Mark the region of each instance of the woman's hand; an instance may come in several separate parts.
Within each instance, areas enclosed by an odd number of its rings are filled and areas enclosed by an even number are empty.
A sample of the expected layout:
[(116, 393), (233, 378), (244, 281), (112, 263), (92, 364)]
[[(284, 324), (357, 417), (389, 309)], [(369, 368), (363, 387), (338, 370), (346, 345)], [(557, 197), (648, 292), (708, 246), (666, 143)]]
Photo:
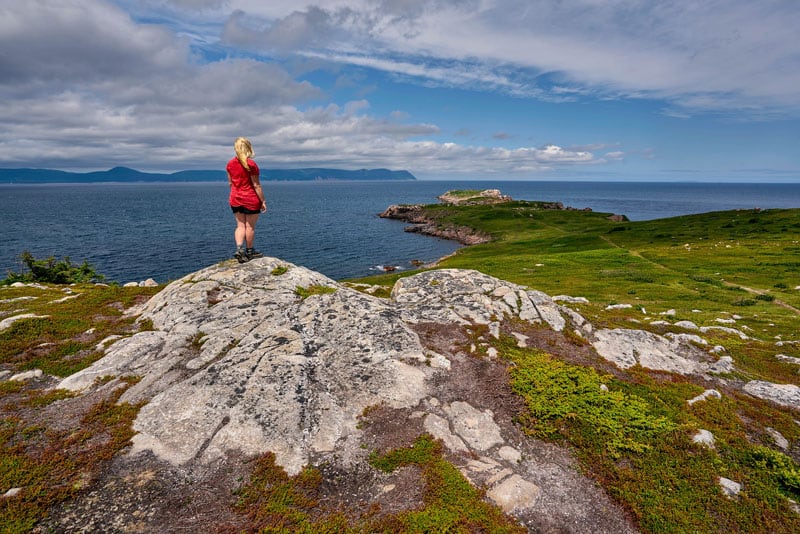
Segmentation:
[(260, 211), (261, 213), (265, 213), (267, 210), (266, 202), (264, 201), (262, 201)]

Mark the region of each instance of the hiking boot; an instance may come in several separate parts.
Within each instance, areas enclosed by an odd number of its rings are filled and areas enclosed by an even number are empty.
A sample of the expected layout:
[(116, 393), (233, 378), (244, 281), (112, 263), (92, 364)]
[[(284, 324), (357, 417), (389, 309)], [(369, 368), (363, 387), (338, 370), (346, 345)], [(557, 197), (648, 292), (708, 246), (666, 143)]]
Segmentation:
[(248, 261), (253, 259), (255, 258), (259, 258), (263, 257), (263, 254), (257, 251), (253, 248), (249, 248), (247, 249), (246, 250), (246, 257)]
[(240, 263), (244, 263), (248, 261), (250, 259), (244, 249), (239, 248), (234, 254), (234, 258)]

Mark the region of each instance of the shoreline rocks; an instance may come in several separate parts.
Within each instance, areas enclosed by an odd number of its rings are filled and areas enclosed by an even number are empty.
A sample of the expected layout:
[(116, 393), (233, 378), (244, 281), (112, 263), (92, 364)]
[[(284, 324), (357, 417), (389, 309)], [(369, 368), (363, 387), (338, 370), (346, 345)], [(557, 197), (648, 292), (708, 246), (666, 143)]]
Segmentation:
[(413, 224), (403, 230), (410, 233), (416, 233), (455, 241), (465, 245), (472, 245), (490, 242), (490, 236), (468, 227), (452, 226), (440, 227), (434, 219), (428, 217), (424, 214), (423, 205), (391, 205), (377, 216), (401, 221)]
[(159, 285), (156, 281), (151, 278), (142, 281), (136, 282), (129, 282), (124, 284), (123, 287), (156, 287)]

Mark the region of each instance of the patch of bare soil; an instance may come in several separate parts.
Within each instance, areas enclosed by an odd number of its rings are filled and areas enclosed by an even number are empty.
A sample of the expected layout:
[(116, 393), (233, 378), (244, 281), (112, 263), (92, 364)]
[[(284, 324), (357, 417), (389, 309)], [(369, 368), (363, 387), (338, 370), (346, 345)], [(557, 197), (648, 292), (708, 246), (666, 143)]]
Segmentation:
[(46, 533), (96, 532), (112, 533), (151, 532), (189, 533), (212, 532), (224, 527), (240, 530), (244, 519), (233, 512), (234, 491), (249, 474), (249, 468), (241, 458), (229, 458), (207, 465), (189, 465), (177, 467), (154, 458), (150, 452), (133, 456), (118, 456), (113, 460), (94, 484), (76, 498), (52, 509), (49, 518), (38, 526), (35, 532)]

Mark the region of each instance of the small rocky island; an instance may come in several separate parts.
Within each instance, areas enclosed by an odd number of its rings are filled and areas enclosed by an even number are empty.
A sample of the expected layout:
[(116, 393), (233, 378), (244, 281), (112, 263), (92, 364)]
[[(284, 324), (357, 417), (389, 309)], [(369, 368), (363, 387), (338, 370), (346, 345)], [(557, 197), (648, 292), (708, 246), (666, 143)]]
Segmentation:
[[(378, 217), (404, 221), (412, 225), (405, 228), (406, 232), (415, 233), (457, 241), (464, 245), (475, 245), (491, 241), (491, 236), (464, 226), (442, 225), (426, 210), (424, 204), (402, 204), (389, 206)], [(490, 205), (513, 202), (514, 198), (503, 194), (497, 189), (487, 189), (485, 190), (450, 190), (437, 197), (441, 204), (447, 206), (467, 206)], [(591, 211), (591, 208), (578, 209), (567, 206), (560, 202), (534, 202), (536, 208), (544, 210)], [(609, 219), (620, 222), (628, 219), (623, 215), (611, 215)]]

